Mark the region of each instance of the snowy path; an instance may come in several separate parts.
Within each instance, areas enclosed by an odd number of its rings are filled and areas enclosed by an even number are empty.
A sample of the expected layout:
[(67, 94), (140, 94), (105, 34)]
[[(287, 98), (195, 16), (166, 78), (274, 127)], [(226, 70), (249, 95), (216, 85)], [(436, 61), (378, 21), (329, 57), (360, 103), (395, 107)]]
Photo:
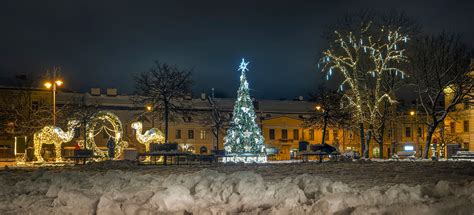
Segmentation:
[(228, 212), (274, 214), (410, 214), (474, 214), (474, 163), (464, 162), (390, 162), (332, 163), (240, 165), (194, 165), (172, 166), (139, 166), (126, 162), (107, 162), (79, 167), (59, 168), (44, 168), (36, 170), (0, 170), (0, 211), (4, 214), (142, 214), (171, 213), (182, 214), (186, 211), (196, 214), (215, 214)]

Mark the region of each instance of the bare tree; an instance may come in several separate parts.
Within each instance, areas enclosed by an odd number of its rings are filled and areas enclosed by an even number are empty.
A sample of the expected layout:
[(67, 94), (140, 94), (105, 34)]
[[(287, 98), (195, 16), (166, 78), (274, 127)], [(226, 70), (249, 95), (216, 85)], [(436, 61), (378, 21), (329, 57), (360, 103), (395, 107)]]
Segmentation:
[(208, 124), (209, 124), (211, 128), (213, 134), (216, 139), (216, 151), (219, 151), (219, 136), (220, 132), (225, 130), (224, 129), (229, 125), (230, 119), (230, 118), (228, 114), (224, 114), (223, 112), (212, 97), (208, 95), (208, 101), (211, 108), (210, 116), (211, 117), (207, 118), (212, 120), (204, 122)]
[(350, 120), (350, 115), (349, 111), (341, 106), (344, 94), (335, 90), (328, 89), (324, 87), (320, 87), (317, 93), (310, 95), (312, 99), (318, 103), (312, 113), (310, 117), (305, 120), (305, 127), (322, 128), (322, 138), (321, 143), (324, 144), (326, 139), (327, 131), (327, 126), (338, 127), (344, 127), (345, 123)]
[(470, 58), (473, 56), (467, 46), (461, 41), (459, 36), (455, 34), (444, 33), (434, 36), (425, 36), (413, 43), (414, 51), (410, 57), (411, 59), (410, 70), (411, 80), (416, 89), (420, 103), (427, 117), (424, 123), (427, 125), (428, 129), (425, 141), (425, 147), (423, 151), (423, 157), (428, 159), (428, 154), (431, 144), (432, 138), (438, 126), (442, 123), (449, 113), (455, 110), (456, 104), (472, 102), (473, 94), (473, 76), (470, 72)]
[(34, 91), (38, 90), (27, 86), (32, 86), (31, 83), (17, 88), (4, 90), (0, 94), (0, 107), (1, 133), (14, 136), (23, 135), (29, 137), (27, 143), (30, 144), (34, 133), (46, 125), (52, 124), (52, 112), (51, 105), (44, 101), (38, 98), (34, 98)]
[[(83, 140), (85, 144), (86, 142), (88, 125), (92, 123), (95, 119), (100, 110), (98, 104), (88, 103), (85, 96), (78, 98), (72, 98), (72, 101), (68, 102), (62, 109), (62, 116), (65, 116), (65, 118), (73, 118), (79, 121), (79, 124), (82, 129), (83, 135)], [(87, 150), (87, 144), (83, 145)]]
[(191, 74), (191, 70), (183, 70), (171, 65), (157, 61), (155, 61), (155, 65), (147, 72), (145, 72), (135, 77), (136, 84), (136, 88), (140, 97), (138, 97), (139, 101), (144, 104), (148, 104), (152, 106), (152, 111), (162, 111), (163, 113), (165, 125), (165, 142), (168, 142), (168, 135), (170, 114), (179, 112), (185, 109), (181, 102), (185, 97), (190, 95), (192, 85)]

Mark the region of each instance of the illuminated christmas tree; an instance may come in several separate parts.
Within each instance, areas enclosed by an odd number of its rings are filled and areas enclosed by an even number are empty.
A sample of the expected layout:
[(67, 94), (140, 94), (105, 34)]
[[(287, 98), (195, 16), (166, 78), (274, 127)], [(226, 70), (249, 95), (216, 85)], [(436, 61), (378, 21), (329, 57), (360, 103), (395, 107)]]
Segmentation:
[(224, 145), (225, 150), (228, 155), (234, 155), (236, 156), (224, 158), (224, 162), (264, 162), (266, 161), (264, 141), (261, 131), (255, 120), (256, 117), (253, 105), (249, 92), (249, 88), (245, 73), (248, 70), (246, 65), (250, 64), (243, 59), (239, 67), (238, 71), (241, 71), (240, 82), (240, 86), (237, 93), (237, 99), (234, 106), (233, 116), (231, 121), (231, 125), (226, 134)]

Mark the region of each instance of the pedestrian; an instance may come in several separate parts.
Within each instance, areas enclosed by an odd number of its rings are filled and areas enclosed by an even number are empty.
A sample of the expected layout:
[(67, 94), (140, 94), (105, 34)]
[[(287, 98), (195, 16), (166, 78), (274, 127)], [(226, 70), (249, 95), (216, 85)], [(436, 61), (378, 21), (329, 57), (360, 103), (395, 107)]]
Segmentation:
[(113, 139), (111, 138), (109, 138), (108, 142), (107, 140), (108, 155), (109, 159), (113, 160), (113, 159), (115, 155), (115, 143)]

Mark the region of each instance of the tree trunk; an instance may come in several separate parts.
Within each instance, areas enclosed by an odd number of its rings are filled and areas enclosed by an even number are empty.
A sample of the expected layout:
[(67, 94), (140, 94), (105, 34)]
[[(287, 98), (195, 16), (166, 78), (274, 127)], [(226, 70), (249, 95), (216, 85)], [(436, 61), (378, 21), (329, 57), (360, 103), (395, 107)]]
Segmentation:
[(383, 155), (384, 150), (383, 145), (383, 141), (381, 141), (380, 143), (379, 141), (379, 145), (380, 153), (379, 158), (382, 159), (384, 158)]
[(217, 127), (216, 132), (216, 150), (218, 153), (219, 149), (219, 129), (220, 131), (219, 127)]
[(360, 156), (363, 156), (364, 150), (365, 152), (365, 148), (364, 141), (365, 143), (364, 131), (364, 127), (363, 123), (361, 123), (359, 124), (360, 132)]
[(436, 124), (434, 127), (430, 126), (428, 130), (425, 142), (425, 150), (424, 148), (422, 157), (426, 159), (428, 158), (429, 151), (431, 144), (431, 140), (437, 126)]
[(168, 101), (165, 101), (164, 104), (164, 109), (165, 113), (164, 113), (165, 129), (165, 143), (168, 143), (169, 124), (169, 106)]
[(327, 119), (328, 117), (326, 113), (325, 113), (323, 117), (323, 128), (322, 133), (323, 131), (322, 136), (322, 142), (321, 142), (324, 146), (325, 142), (326, 133), (327, 125)]
[(363, 153), (365, 158), (369, 158), (369, 148), (370, 142), (372, 135), (372, 131), (373, 127), (371, 126), (370, 126), (366, 137), (364, 149), (364, 153)]
[(83, 126), (84, 130), (84, 149), (88, 150), (87, 149), (87, 123), (82, 124), (85, 126)]

